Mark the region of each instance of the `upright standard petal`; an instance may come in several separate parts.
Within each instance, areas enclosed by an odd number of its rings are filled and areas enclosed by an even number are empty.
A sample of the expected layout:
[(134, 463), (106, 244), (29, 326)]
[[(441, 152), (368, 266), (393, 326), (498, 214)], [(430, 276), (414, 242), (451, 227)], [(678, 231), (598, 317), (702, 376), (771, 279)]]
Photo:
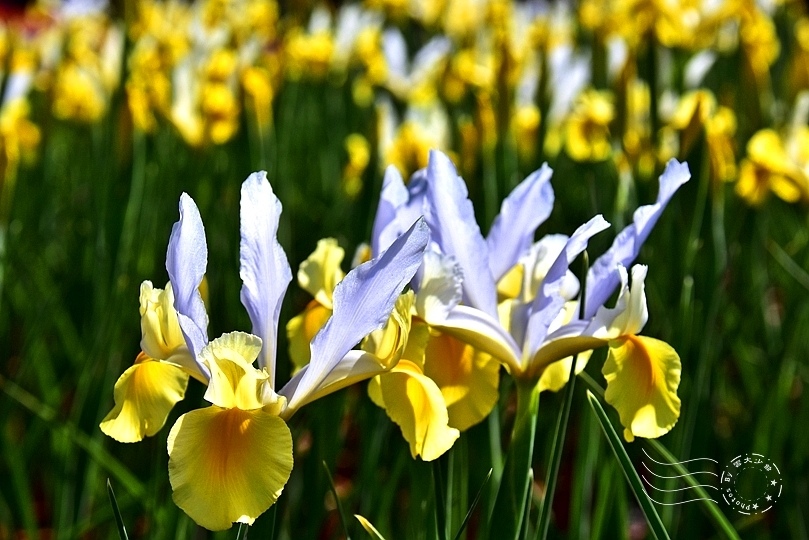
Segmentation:
[(252, 332), (262, 339), (264, 346), (259, 356), (259, 367), (268, 367), (271, 385), (274, 385), (278, 322), (282, 301), (288, 285), (292, 278), (291, 270), (284, 252), (277, 240), (277, 232), (282, 206), (272, 189), (266, 177), (266, 172), (262, 171), (251, 174), (241, 187), (241, 204), (240, 276), (243, 282), (240, 298), (252, 321)]
[(633, 216), (633, 222), (618, 234), (609, 250), (597, 259), (588, 272), (587, 280), (587, 296), (585, 310), (585, 318), (591, 318), (613, 292), (620, 281), (618, 264), (628, 268), (637, 256), (642, 246), (671, 198), (680, 186), (690, 179), (689, 165), (671, 159), (659, 180), (659, 192), (655, 204), (638, 207)]
[(547, 273), (532, 305), (532, 313), (529, 318), (523, 354), (526, 359), (532, 357), (542, 344), (548, 333), (548, 329), (564, 307), (566, 300), (561, 292), (566, 281), (569, 266), (586, 247), (588, 241), (591, 237), (609, 227), (609, 223), (599, 214), (585, 224), (579, 227), (568, 240), (563, 251), (553, 263)]
[(326, 238), (318, 241), (315, 251), (311, 254), (301, 263), (297, 276), (298, 282), (302, 288), (311, 294), (319, 304), (329, 309), (332, 309), (332, 297), (334, 289), (344, 276), (341, 266), (345, 253), (344, 249), (339, 246), (335, 238)]
[(541, 168), (530, 175), (514, 189), (502, 203), (501, 210), (495, 219), (486, 239), (489, 255), (489, 267), (495, 281), (499, 281), (518, 261), (521, 255), (528, 251), (533, 242), (535, 231), (550, 215), (553, 208), (554, 194), (550, 181), (553, 172), (547, 164), (543, 164)]
[(409, 195), (401, 175), (395, 166), (389, 165), (385, 172), (378, 206), (372, 230), (371, 249), (373, 254), (377, 255), (393, 242), (401, 231), (396, 231), (395, 222), (398, 209), (407, 203)]
[(206, 380), (209, 374), (206, 367), (199, 362), (198, 355), (208, 340), (207, 335), (208, 316), (199, 289), (207, 268), (207, 247), (204, 228), (198, 209), (192, 198), (183, 192), (179, 203), (180, 219), (173, 225), (167, 252), (166, 267), (174, 294), (174, 306), (177, 312), (178, 320), (190, 352), (196, 363), (196, 368)]
[(292, 387), (289, 383), (279, 392), (287, 397), (289, 406), (293, 410), (297, 409), (321, 384), (337, 366), (346, 353), (371, 332), (381, 327), (387, 321), (400, 293), (413, 276), (421, 263), (429, 237), (429, 230), (423, 220), (419, 219), (409, 230), (394, 242), (388, 250), (379, 257), (352, 270), (336, 287), (333, 296), (333, 315), (313, 340), (311, 346), (311, 360), (304, 374)]
[(664, 435), (673, 427), (679, 418), (680, 408), (680, 400), (676, 394), (681, 375), (681, 363), (677, 352), (667, 343), (653, 338), (629, 335), (610, 342), (608, 357), (603, 367), (602, 372), (607, 382), (605, 398), (618, 412), (623, 426), (625, 439), (631, 442), (635, 437), (654, 438)]
[(432, 238), (440, 247), (443, 252), (454, 257), (460, 265), (464, 276), (463, 289), (465, 303), (483, 311), (493, 317), (497, 317), (496, 291), (495, 282), (489, 267), (489, 257), (487, 245), (476, 222), (471, 201), (467, 198), (468, 192), (464, 181), (458, 175), (454, 166), (448, 157), (439, 151), (431, 150), (427, 171), (428, 184), (426, 208), (426, 217), (431, 230)]
[(175, 503), (198, 524), (210, 530), (222, 530), (230, 528), (233, 522), (252, 524), (256, 518), (276, 502), (289, 478), (293, 465), (292, 438), (289, 429), (281, 418), (260, 409), (247, 411), (236, 408), (223, 408), (212, 406), (187, 413), (178, 419), (168, 436), (169, 476)]

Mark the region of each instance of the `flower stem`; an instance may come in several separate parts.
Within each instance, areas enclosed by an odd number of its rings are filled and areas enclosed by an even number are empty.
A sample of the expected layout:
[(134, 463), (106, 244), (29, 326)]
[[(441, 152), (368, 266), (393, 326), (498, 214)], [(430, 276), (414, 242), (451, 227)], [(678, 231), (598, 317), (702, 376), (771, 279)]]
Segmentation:
[(490, 522), (490, 538), (515, 539), (519, 536), (525, 509), (526, 499), (525, 495), (530, 481), (539, 398), (538, 380), (518, 380), (515, 385), (517, 390), (517, 412), (502, 477), (495, 504), (494, 512)]

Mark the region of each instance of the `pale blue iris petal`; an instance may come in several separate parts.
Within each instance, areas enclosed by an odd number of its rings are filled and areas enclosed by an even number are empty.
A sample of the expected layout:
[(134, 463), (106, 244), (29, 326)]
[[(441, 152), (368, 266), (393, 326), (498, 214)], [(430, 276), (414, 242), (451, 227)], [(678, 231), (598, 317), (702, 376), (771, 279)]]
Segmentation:
[(553, 208), (554, 194), (550, 181), (553, 172), (546, 163), (541, 168), (530, 175), (514, 189), (502, 203), (501, 210), (496, 218), (486, 239), (489, 252), (489, 265), (493, 278), (497, 281), (518, 262), (520, 256), (531, 248), (536, 230), (550, 215)]
[(259, 367), (268, 367), (271, 377), (270, 384), (274, 385), (278, 322), (282, 301), (292, 276), (290, 267), (283, 249), (277, 240), (278, 225), (282, 207), (266, 177), (266, 172), (262, 171), (251, 174), (241, 187), (240, 276), (243, 282), (240, 298), (250, 317), (252, 324), (252, 333), (261, 338), (264, 345), (258, 358)]
[(387, 320), (400, 293), (413, 276), (421, 263), (429, 237), (429, 230), (423, 219), (419, 219), (408, 231), (397, 239), (386, 252), (379, 257), (361, 265), (348, 273), (335, 289), (333, 297), (333, 315), (311, 342), (311, 361), (306, 372), (293, 386), (287, 385), (279, 392), (288, 398), (288, 407), (295, 409), (308, 400), (309, 395), (316, 391), (350, 349), (372, 331), (382, 326)]
[(398, 209), (407, 203), (409, 196), (408, 192), (400, 173), (395, 166), (391, 165), (386, 168), (377, 211), (372, 229), (371, 248), (373, 257), (377, 255), (386, 248), (381, 246), (389, 246), (401, 232), (396, 229), (396, 217)]
[(532, 357), (542, 344), (546, 337), (551, 324), (561, 311), (564, 306), (566, 300), (561, 293), (567, 274), (569, 266), (581, 252), (585, 250), (589, 239), (596, 234), (608, 228), (609, 224), (601, 215), (597, 215), (585, 224), (579, 227), (568, 240), (564, 249), (553, 263), (537, 293), (532, 306), (532, 312), (529, 318), (524, 354), (526, 358)]
[(497, 317), (495, 282), (489, 269), (487, 245), (476, 222), (471, 201), (467, 197), (468, 192), (464, 181), (458, 175), (454, 166), (448, 157), (439, 151), (431, 150), (427, 171), (427, 200), (425, 205), (426, 215), (433, 239), (440, 247), (441, 251), (454, 257), (460, 265), (463, 273), (464, 302), (483, 311), (493, 317)]
[(691, 179), (687, 163), (681, 163), (672, 158), (668, 163), (659, 180), (659, 192), (655, 204), (639, 207), (634, 213), (633, 222), (620, 232), (614, 241), (610, 249), (597, 259), (588, 272), (587, 295), (585, 310), (585, 318), (590, 318), (606, 301), (621, 281), (618, 266), (630, 267), (669, 201), (679, 187)]
[(190, 196), (183, 192), (179, 202), (180, 219), (173, 225), (169, 241), (166, 260), (166, 267), (174, 294), (174, 307), (178, 314), (178, 320), (189, 350), (197, 363), (196, 368), (206, 379), (210, 376), (208, 370), (198, 359), (198, 355), (207, 342), (207, 332), (208, 318), (204, 303), (199, 292), (199, 286), (205, 274), (207, 266), (207, 247), (204, 228), (198, 208)]

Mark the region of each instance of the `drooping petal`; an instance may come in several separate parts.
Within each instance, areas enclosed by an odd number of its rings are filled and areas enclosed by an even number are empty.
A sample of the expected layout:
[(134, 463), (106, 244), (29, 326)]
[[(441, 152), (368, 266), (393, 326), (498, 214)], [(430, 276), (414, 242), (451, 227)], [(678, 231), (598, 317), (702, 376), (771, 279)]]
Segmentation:
[[(289, 419), (298, 408), (329, 394), (361, 381), (369, 379), (392, 368), (402, 357), (406, 347), (410, 346), (411, 312), (415, 296), (411, 290), (397, 298), (395, 307), (384, 327), (370, 333), (362, 342), (362, 350), (350, 350), (320, 383), (304, 400), (296, 404), (296, 408), (287, 407), (282, 414), (283, 419)], [(292, 393), (303, 378), (308, 366), (301, 369), (289, 382), (283, 390)]]
[[(569, 381), (570, 369), (575, 357), (571, 356), (550, 364), (543, 372), (538, 383), (540, 392), (547, 390), (555, 392), (559, 391)], [(586, 366), (592, 353), (591, 349), (580, 353), (576, 357), (576, 361), (575, 374), (578, 375)]]
[(438, 458), (450, 448), (459, 436), (459, 431), (448, 426), (448, 412), (441, 392), (434, 382), (422, 373), (418, 366), (407, 360), (401, 360), (393, 370), (378, 377), (379, 393), (376, 398), (380, 400), (388, 415), (401, 429), (403, 436), (410, 446), (412, 457), (420, 456), (425, 461), (431, 461)]
[(610, 342), (610, 349), (602, 371), (607, 383), (605, 398), (618, 412), (623, 426), (625, 439), (630, 442), (637, 436), (647, 438), (659, 437), (670, 431), (679, 418), (680, 408), (680, 400), (676, 394), (681, 375), (681, 363), (677, 352), (665, 342), (647, 337), (629, 335)]
[(434, 326), (437, 330), (450, 335), (482, 352), (488, 353), (505, 364), (513, 376), (521, 374), (523, 369), (520, 360), (520, 351), (519, 347), (510, 334), (500, 325), (499, 321), (479, 310), (461, 305), (451, 311), (443, 322)]
[(345, 255), (344, 249), (339, 246), (336, 239), (332, 238), (320, 239), (315, 250), (300, 266), (297, 276), (300, 286), (314, 297), (317, 302), (328, 309), (332, 309), (332, 297), (334, 289), (345, 275), (340, 266)]
[(379, 328), (387, 321), (400, 293), (413, 276), (420, 265), (429, 237), (429, 230), (421, 218), (381, 256), (352, 270), (336, 287), (333, 296), (334, 314), (313, 340), (311, 346), (311, 360), (306, 371), (293, 387), (288, 384), (279, 392), (287, 397), (289, 406), (294, 410), (307, 400), (307, 396), (318, 388), (349, 350), (375, 329)]
[(311, 352), (310, 348), (312, 340), (332, 315), (332, 310), (312, 300), (303, 312), (289, 320), (286, 329), (289, 342), (289, 353), (296, 372), (309, 363)]
[(137, 442), (148, 436), (156, 434), (163, 426), (173, 406), (183, 398), (187, 387), (189, 376), (183, 369), (176, 365), (152, 359), (141, 353), (135, 363), (120, 376), (114, 387), (114, 407), (101, 422), (100, 427), (105, 434), (120, 442)]
[(415, 304), (416, 311), (419, 317), (432, 324), (444, 321), (451, 310), (459, 304), (462, 298), (462, 280), (461, 269), (453, 257), (428, 249), (424, 254), (424, 259), (417, 278), (419, 284)]
[(237, 407), (243, 410), (259, 409), (265, 405), (262, 400), (263, 388), (269, 376), (266, 370), (257, 370), (252, 363), (257, 357), (262, 347), (262, 340), (256, 336), (240, 332), (230, 332), (212, 341), (201, 351), (200, 358), (209, 367), (211, 375), (210, 381), (204, 397), (208, 402), (223, 408)]
[(528, 329), (526, 334), (524, 355), (529, 358), (539, 349), (548, 334), (548, 330), (563, 308), (567, 300), (562, 293), (563, 287), (567, 281), (568, 267), (586, 247), (588, 241), (591, 237), (609, 227), (609, 223), (599, 214), (585, 224), (579, 227), (568, 240), (563, 251), (550, 267), (532, 305), (532, 312), (529, 318)]
[(207, 380), (208, 375), (207, 368), (199, 363), (198, 356), (201, 350), (208, 341), (207, 334), (208, 317), (199, 289), (207, 268), (207, 247), (203, 224), (197, 207), (192, 198), (183, 192), (180, 199), (180, 219), (173, 225), (167, 252), (166, 267), (173, 290), (175, 310), (188, 348), (197, 363), (197, 368)]
[(490, 355), (479, 351), (447, 334), (433, 335), (428, 343), (425, 351), (424, 374), (435, 382), (443, 396), (449, 416), (449, 425), (462, 432), (485, 419), (497, 403), (499, 396), (498, 390), (500, 363)]
[(588, 271), (587, 282), (587, 296), (585, 308), (585, 318), (590, 318), (609, 297), (620, 282), (618, 264), (628, 268), (637, 256), (642, 246), (671, 198), (680, 187), (691, 178), (687, 163), (681, 163), (671, 159), (659, 180), (659, 192), (655, 203), (637, 208), (633, 216), (633, 222), (618, 234), (609, 250), (599, 257)]
[(483, 311), (493, 317), (497, 317), (495, 281), (489, 268), (489, 260), (488, 248), (476, 221), (471, 201), (467, 198), (468, 192), (464, 181), (458, 175), (454, 166), (448, 157), (441, 152), (433, 150), (430, 154), (427, 172), (428, 184), (426, 208), (426, 217), (431, 230), (432, 238), (440, 247), (443, 252), (454, 257), (460, 265), (464, 276), (463, 289), (465, 303)]
[(489, 253), (489, 265), (493, 278), (498, 281), (517, 263), (521, 255), (529, 249), (533, 242), (535, 231), (550, 215), (553, 208), (554, 194), (550, 181), (553, 172), (546, 163), (541, 168), (530, 175), (514, 189), (502, 203), (501, 210), (493, 222), (486, 240)]
[(290, 267), (283, 249), (276, 238), (282, 206), (267, 179), (265, 171), (252, 173), (242, 185), (240, 208), (241, 223), (240, 258), (240, 276), (243, 282), (240, 297), (251, 319), (253, 333), (262, 339), (264, 346), (259, 357), (259, 367), (269, 367), (270, 385), (274, 384), (278, 323), (282, 301), (292, 277)]
[(168, 437), (169, 475), (174, 502), (199, 525), (210, 530), (222, 530), (230, 528), (233, 522), (252, 524), (254, 520), (276, 502), (289, 478), (293, 466), (292, 439), (289, 429), (281, 418), (261, 410), (245, 411), (237, 408), (225, 409), (214, 406), (188, 412), (177, 420)]

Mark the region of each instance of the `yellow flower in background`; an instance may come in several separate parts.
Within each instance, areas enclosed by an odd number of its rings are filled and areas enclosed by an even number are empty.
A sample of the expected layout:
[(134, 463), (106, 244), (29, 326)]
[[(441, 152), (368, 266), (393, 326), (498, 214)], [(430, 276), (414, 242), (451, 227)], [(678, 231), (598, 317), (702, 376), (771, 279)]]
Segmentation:
[(565, 149), (572, 159), (579, 161), (593, 162), (606, 160), (612, 152), (609, 127), (614, 118), (614, 107), (612, 94), (606, 91), (600, 91), (589, 89), (579, 96), (572, 112), (566, 122), (565, 129)]
[(142, 350), (134, 364), (121, 375), (115, 385), (114, 394), (115, 406), (101, 422), (100, 427), (105, 434), (120, 442), (136, 442), (155, 434), (162, 428), (173, 406), (183, 398), (190, 374), (181, 366), (193, 361), (179, 325), (171, 283), (164, 289), (155, 289), (150, 281), (145, 281), (140, 288), (140, 308), (142, 337), (141, 344)]
[(332, 301), (334, 289), (345, 275), (340, 266), (346, 254), (334, 238), (326, 238), (319, 241), (315, 250), (299, 267), (297, 277), (300, 287), (310, 293), (314, 298), (307, 306), (303, 312), (289, 320), (286, 327), (289, 344), (289, 353), (296, 373), (310, 361), (310, 343), (313, 338), (331, 316), (333, 307)]
[(328, 74), (334, 48), (333, 38), (329, 30), (323, 29), (311, 34), (307, 33), (301, 28), (293, 28), (287, 35), (285, 41), (285, 64), (288, 76), (293, 80), (298, 80), (304, 77), (310, 77), (316, 79), (322, 79)]
[(345, 147), (348, 157), (348, 161), (343, 170), (343, 189), (348, 196), (353, 199), (357, 197), (361, 191), (363, 186), (362, 177), (370, 161), (370, 145), (365, 137), (358, 133), (354, 133), (345, 138)]
[(747, 144), (747, 154), (740, 164), (739, 179), (736, 185), (736, 193), (754, 206), (762, 203), (771, 190), (784, 201), (792, 203), (802, 200), (809, 200), (809, 179), (806, 172), (800, 168), (794, 157), (788, 154), (781, 136), (773, 129), (764, 129), (756, 133)]
[(74, 120), (89, 123), (98, 121), (106, 110), (107, 101), (103, 87), (98, 73), (92, 70), (90, 66), (84, 66), (74, 63), (65, 63), (57, 72), (53, 90), (53, 113), (57, 118)]

